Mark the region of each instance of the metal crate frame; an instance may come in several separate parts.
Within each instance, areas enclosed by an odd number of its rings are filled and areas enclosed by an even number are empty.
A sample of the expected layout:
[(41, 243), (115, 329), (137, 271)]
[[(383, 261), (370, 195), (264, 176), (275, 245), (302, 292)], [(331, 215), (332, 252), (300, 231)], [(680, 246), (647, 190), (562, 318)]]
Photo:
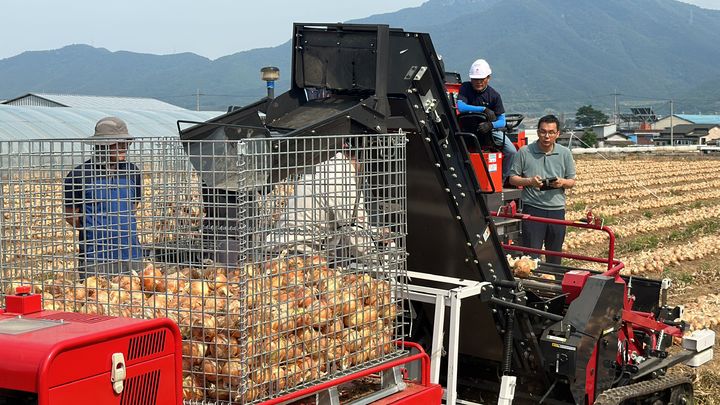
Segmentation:
[[(90, 142), (71, 140), (6, 142), (0, 150), (2, 254), (0, 258), (2, 293), (11, 293), (17, 285), (31, 284), (43, 296), (45, 309), (95, 313), (109, 316), (168, 317), (180, 325), (184, 338), (184, 390), (188, 402), (215, 403), (257, 403), (326, 381), (346, 376), (405, 354), (395, 346), (405, 335), (403, 292), (406, 287), (405, 248), (406, 223), (405, 142), (404, 134), (378, 134), (190, 142), (169, 138), (134, 139), (126, 155), (138, 168), (104, 175), (130, 179), (139, 171), (143, 193), (135, 212), (143, 256), (129, 259), (130, 268), (92, 267), (94, 271), (136, 271), (97, 277), (89, 269), (85, 280), (77, 280), (78, 245), (88, 246), (88, 241), (78, 241), (78, 231), (66, 223), (68, 202), (68, 176), (97, 155), (99, 148)], [(121, 206), (124, 198), (114, 194), (106, 203)], [(113, 233), (108, 240), (122, 239)]]

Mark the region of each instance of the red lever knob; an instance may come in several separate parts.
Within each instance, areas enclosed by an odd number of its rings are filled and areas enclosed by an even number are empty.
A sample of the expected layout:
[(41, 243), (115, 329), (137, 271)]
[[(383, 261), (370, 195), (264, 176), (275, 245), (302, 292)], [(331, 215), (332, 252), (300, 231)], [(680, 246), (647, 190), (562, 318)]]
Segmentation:
[(16, 295), (29, 295), (31, 291), (31, 286), (20, 286), (16, 287)]

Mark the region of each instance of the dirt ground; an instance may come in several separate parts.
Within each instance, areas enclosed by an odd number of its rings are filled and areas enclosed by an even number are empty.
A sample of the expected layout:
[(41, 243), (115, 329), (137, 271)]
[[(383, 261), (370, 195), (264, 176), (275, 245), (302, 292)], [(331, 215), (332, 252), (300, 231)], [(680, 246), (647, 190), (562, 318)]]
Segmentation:
[[(704, 172), (715, 170), (712, 166), (720, 167), (720, 159), (715, 156), (666, 156), (654, 157), (639, 155), (605, 160), (597, 157), (580, 157), (576, 159), (578, 170), (578, 183), (584, 182), (590, 186), (568, 196), (568, 207), (591, 208), (596, 212), (613, 212), (614, 207), (625, 205), (633, 207), (620, 214), (607, 215), (609, 226), (624, 229), (626, 234), (618, 237), (616, 245), (619, 259), (633, 264), (639, 276), (656, 279), (669, 278), (674, 282), (669, 295), (669, 305), (685, 304), (695, 312), (700, 305), (707, 325), (717, 332), (716, 347), (720, 347), (720, 301), (718, 297), (720, 281), (720, 255), (717, 250), (720, 240), (719, 218), (714, 210), (720, 206), (720, 199), (711, 193), (717, 174)], [(696, 401), (700, 404), (720, 404), (720, 356), (716, 354), (714, 360), (696, 370), (684, 366), (672, 372), (688, 373), (694, 376)], [(587, 243), (571, 251), (600, 256), (608, 247), (602, 243)], [(653, 270), (644, 269), (643, 265), (654, 258), (668, 258), (668, 252), (681, 250), (692, 252), (686, 255), (669, 256), (669, 263), (661, 263)], [(669, 173), (650, 167), (656, 162), (668, 168), (687, 167), (688, 173)], [(591, 197), (592, 193), (601, 194), (609, 183), (614, 188), (615, 198)], [(670, 196), (678, 197), (675, 203), (652, 204)], [(638, 174), (639, 182), (627, 181), (634, 171)], [(646, 176), (642, 168), (645, 163), (654, 176)], [(586, 204), (592, 198), (598, 198), (598, 203)], [(708, 250), (710, 254), (698, 255), (694, 253)], [(626, 188), (613, 185), (625, 181)], [(634, 167), (627, 170), (621, 168), (626, 165)], [(616, 176), (617, 182), (606, 181)], [(643, 187), (644, 179), (652, 179)], [(648, 231), (640, 225), (648, 225)]]

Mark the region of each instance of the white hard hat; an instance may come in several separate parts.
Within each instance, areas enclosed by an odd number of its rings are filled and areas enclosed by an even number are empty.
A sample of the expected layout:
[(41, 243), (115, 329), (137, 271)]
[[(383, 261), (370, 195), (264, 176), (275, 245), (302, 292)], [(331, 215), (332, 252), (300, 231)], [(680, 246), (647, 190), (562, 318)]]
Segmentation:
[(491, 75), (492, 71), (488, 63), (483, 59), (477, 59), (471, 66), (469, 72), (469, 79), (483, 79), (490, 75)]

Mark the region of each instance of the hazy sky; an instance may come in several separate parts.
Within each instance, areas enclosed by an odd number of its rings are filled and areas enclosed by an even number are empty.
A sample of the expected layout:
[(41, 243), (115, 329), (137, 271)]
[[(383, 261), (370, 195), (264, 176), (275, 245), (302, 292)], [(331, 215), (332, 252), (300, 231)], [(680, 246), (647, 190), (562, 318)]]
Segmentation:
[(0, 25), (3, 31), (3, 38), (0, 42), (0, 60), (28, 50), (56, 49), (69, 44), (80, 43), (106, 48), (112, 51), (123, 50), (161, 54), (191, 52), (213, 59), (247, 49), (278, 45), (290, 39), (292, 32), (292, 22), (339, 22), (421, 5), (426, 0), (362, 0), (358, 1), (336, 0), (171, 0), (0, 0)]
[[(291, 37), (292, 22), (339, 22), (421, 5), (425, 0), (172, 0), (0, 0), (0, 25), (3, 30), (3, 38), (0, 42), (0, 60), (30, 50), (56, 49), (71, 44), (82, 43), (115, 51), (122, 50), (160, 54), (191, 52), (213, 59), (247, 49), (279, 45)], [(703, 7), (720, 9), (720, 0), (683, 0)]]

